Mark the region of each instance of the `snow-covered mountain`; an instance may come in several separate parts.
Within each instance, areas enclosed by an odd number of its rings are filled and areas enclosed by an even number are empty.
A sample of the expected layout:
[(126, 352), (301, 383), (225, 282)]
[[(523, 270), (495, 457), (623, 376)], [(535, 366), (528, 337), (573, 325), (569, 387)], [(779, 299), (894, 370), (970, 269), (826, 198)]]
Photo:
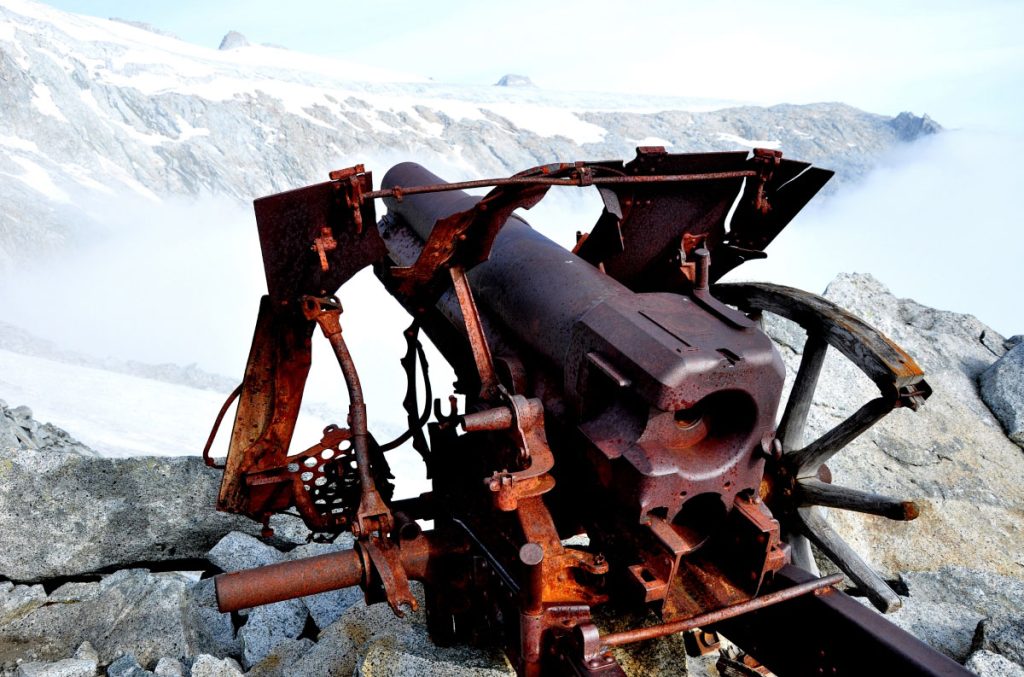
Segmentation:
[(630, 157), (636, 145), (664, 145), (673, 151), (703, 151), (765, 146), (838, 170), (840, 183), (862, 176), (886, 148), (939, 128), (928, 119), (905, 114), (892, 118), (866, 113), (840, 103), (723, 108), (724, 103), (673, 98), (549, 92), (535, 87), (459, 86), (436, 83), (416, 76), (234, 40), (221, 50), (193, 45), (135, 24), (68, 14), (28, 0), (1, 0), (0, 5), (0, 191), (0, 270), (19, 259), (90, 238), (120, 201), (130, 196), (154, 207), (169, 196), (223, 195), (241, 201), (326, 178), (329, 169), (364, 162), (381, 173), (391, 161), (413, 158), (443, 162), (450, 174), (477, 175), (505, 174), (549, 161)]

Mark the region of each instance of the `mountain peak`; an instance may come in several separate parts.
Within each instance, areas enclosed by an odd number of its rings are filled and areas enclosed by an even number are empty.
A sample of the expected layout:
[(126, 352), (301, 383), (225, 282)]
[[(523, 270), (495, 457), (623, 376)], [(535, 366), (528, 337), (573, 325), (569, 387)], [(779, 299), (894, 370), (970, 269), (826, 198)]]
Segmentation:
[(237, 48), (249, 46), (249, 42), (245, 36), (237, 31), (231, 30), (223, 37), (218, 49), (223, 51)]
[(494, 86), (509, 87), (536, 87), (528, 76), (516, 74), (504, 74)]
[(903, 111), (888, 123), (896, 132), (898, 138), (902, 141), (909, 142), (923, 136), (931, 135), (942, 131), (942, 127), (926, 114), (919, 117), (911, 112)]

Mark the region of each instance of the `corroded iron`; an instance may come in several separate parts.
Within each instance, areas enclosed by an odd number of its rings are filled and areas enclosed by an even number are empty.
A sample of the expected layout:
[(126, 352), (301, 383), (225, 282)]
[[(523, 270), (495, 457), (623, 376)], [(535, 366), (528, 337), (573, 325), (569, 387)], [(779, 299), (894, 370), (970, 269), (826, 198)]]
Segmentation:
[[(882, 608), (892, 609), (899, 597), (819, 519), (814, 506), (825, 505), (909, 520), (917, 515), (914, 504), (833, 486), (825, 461), (896, 406), (919, 407), (930, 392), (913, 360), (876, 330), (819, 297), (772, 285), (715, 285), (723, 274), (762, 251), (832, 174), (782, 157), (778, 151), (677, 155), (642, 147), (633, 161), (545, 165), (507, 178), (450, 184), (413, 163), (394, 166), (376, 191), (362, 165), (330, 173), (332, 181), (257, 200), (256, 209), (269, 293), (262, 302), (231, 438), (218, 507), (265, 522), (275, 512), (296, 511), (317, 539), (332, 540), (346, 530), (355, 536), (354, 549), (217, 577), (221, 610), (230, 611), (353, 585), (362, 586), (368, 603), (388, 602), (398, 614), (421, 603), (409, 581), (422, 581), (430, 633), (436, 642), (499, 642), (520, 674), (622, 675), (611, 650), (617, 646), (699, 627), (710, 638), (717, 629), (758, 658), (755, 620), (809, 596), (843, 596), (832, 587), (842, 577), (794, 578), (792, 560), (811, 568), (804, 547), (810, 537)], [(368, 266), (412, 317), (405, 356), (407, 433), (380, 446), (370, 434), (355, 361), (342, 337), (342, 307), (332, 294), (358, 271)], [(317, 325), (332, 346), (349, 391), (349, 420), (326, 429), (322, 440), (300, 453), (288, 454)], [(881, 394), (819, 440), (803, 443), (804, 426), (825, 351), (831, 345), (874, 380)], [(534, 206), (554, 186), (597, 187), (606, 206), (593, 230), (569, 252), (534, 230), (515, 211)], [(756, 320), (763, 311), (789, 317), (809, 331), (804, 363), (777, 428), (784, 377), (782, 360)], [(443, 413), (439, 402), (417, 403), (417, 371), (428, 380), (418, 332), (423, 330), (454, 368), (465, 407)], [(386, 451), (410, 440), (424, 459), (433, 490), (418, 497), (393, 500)], [(656, 610), (661, 623), (603, 635), (591, 611), (609, 603)], [(814, 646), (767, 654), (778, 674), (799, 674)], [(374, 225), (376, 199), (383, 199), (388, 213)], [(470, 197), (463, 188), (492, 187), (485, 197)], [(843, 669), (865, 667), (850, 653)], [(833, 623), (838, 605), (817, 619)], [(902, 632), (879, 620), (896, 639)], [(925, 668), (903, 674), (940, 674)], [(434, 521), (425, 533), (417, 520)]]

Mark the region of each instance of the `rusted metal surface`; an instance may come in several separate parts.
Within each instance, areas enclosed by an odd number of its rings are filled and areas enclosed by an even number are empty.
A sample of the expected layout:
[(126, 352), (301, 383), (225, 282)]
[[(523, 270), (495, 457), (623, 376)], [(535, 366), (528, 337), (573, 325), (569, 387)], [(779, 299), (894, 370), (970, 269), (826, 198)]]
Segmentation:
[(255, 569), (219, 575), (216, 579), (216, 590), (218, 605), (222, 612), (231, 612), (295, 598), (362, 584), (365, 576), (365, 568), (361, 554), (353, 549), (294, 561), (284, 562)]
[(831, 576), (802, 583), (773, 592), (764, 594), (753, 599), (687, 619), (659, 625), (640, 628), (600, 636), (600, 642), (603, 647), (613, 647), (643, 641), (702, 627), (707, 627), (731, 618), (805, 595), (842, 582), (843, 574), (836, 574)]
[[(679, 267), (698, 242), (708, 249), (715, 263), (710, 273), (712, 283), (744, 261), (765, 256), (763, 250), (831, 177), (830, 171), (783, 159), (778, 151), (756, 150), (752, 158), (745, 152), (735, 152), (680, 155), (666, 153), (663, 148), (640, 149), (637, 158), (621, 167), (624, 174), (637, 180), (601, 189), (606, 209), (579, 250), (580, 256), (595, 265), (602, 264), (607, 273), (636, 291), (676, 290), (684, 277)], [(654, 181), (653, 177), (664, 175), (684, 175), (690, 172), (720, 177), (713, 181), (691, 182)], [(726, 218), (735, 200), (737, 206), (726, 233)]]
[[(839, 590), (827, 589), (825, 594), (802, 596), (790, 601), (718, 623), (714, 628), (738, 644), (777, 675), (834, 675), (843, 676), (887, 674), (915, 677), (933, 676), (965, 677), (971, 673), (950, 658), (936, 651), (906, 631), (890, 623), (880, 622), (878, 614)], [(777, 574), (777, 586), (803, 584), (814, 577), (797, 567), (787, 566)]]
[(243, 382), (218, 499), (218, 509), (247, 515), (264, 522), (272, 511), (286, 508), (289, 500), (275, 501), (275, 496), (255, 496), (246, 486), (246, 476), (261, 469), (285, 464), (311, 359), (311, 339), (313, 324), (301, 316), (295, 307), (276, 304), (267, 295), (261, 301), (252, 344)]
[[(387, 533), (390, 529), (392, 522), (390, 511), (377, 490), (371, 468), (366, 408), (359, 377), (351, 354), (343, 337), (340, 321), (341, 307), (335, 298), (318, 298), (304, 295), (302, 299), (303, 313), (307, 319), (316, 321), (333, 348), (345, 381), (349, 398), (348, 422), (351, 427), (351, 437), (355, 455), (356, 469), (359, 475), (360, 498), (352, 528), (355, 535), (377, 531)], [(406, 590), (403, 600), (409, 596)]]
[[(362, 549), (350, 549), (218, 576), (215, 581), (218, 606), (223, 612), (231, 612), (272, 603), (358, 585), (371, 585), (370, 574), (377, 569), (372, 566), (373, 556)], [(409, 578), (421, 580), (426, 578), (431, 549), (429, 538), (421, 534), (412, 539), (398, 541), (390, 548), (397, 556), (404, 574)]]
[(449, 268), (453, 286), (462, 316), (464, 320), (467, 335), (478, 373), (481, 386), (479, 395), (481, 399), (487, 400), (496, 396), (498, 384), (490, 349), (483, 331), (474, 299), (469, 284), (462, 266), (456, 265)]
[(363, 201), (358, 196), (372, 185), (372, 177), (361, 165), (345, 171), (334, 173), (332, 181), (258, 199), (254, 205), (269, 294), (278, 303), (294, 303), (300, 295), (322, 296), (331, 294), (358, 271), (380, 258), (386, 252), (379, 233), (373, 225), (376, 220), (373, 200)]
[[(240, 398), (218, 506), (265, 521), (274, 512), (296, 510), (318, 540), (331, 540), (347, 530), (356, 538), (353, 550), (217, 577), (221, 609), (233, 610), (359, 584), (369, 603), (388, 602), (397, 615), (419, 604), (409, 581), (422, 580), (430, 634), (437, 642), (500, 642), (520, 675), (621, 675), (610, 647), (695, 628), (705, 631), (813, 597), (842, 577), (794, 580), (789, 563), (810, 537), (881, 607), (899, 604), (894, 592), (816, 516), (819, 504), (910, 520), (917, 512), (912, 503), (833, 486), (824, 461), (897, 405), (917, 408), (930, 393), (914, 360), (878, 332), (820, 297), (771, 285), (714, 285), (725, 272), (762, 251), (832, 173), (782, 158), (778, 151), (677, 155), (642, 147), (633, 161), (543, 165), (511, 177), (450, 184), (411, 162), (391, 168), (377, 191), (361, 165), (332, 173), (330, 182), (256, 201), (269, 293), (263, 300)], [(344, 340), (337, 287), (367, 265), (414, 319), (406, 334), (406, 432), (381, 447), (371, 437), (356, 362)], [(348, 421), (326, 428), (321, 440), (300, 453), (288, 454), (316, 325), (334, 351), (348, 389)], [(805, 443), (802, 435), (825, 351), (831, 345), (875, 380), (881, 395), (824, 437)], [(532, 229), (515, 211), (532, 207), (554, 186), (597, 187), (606, 208), (591, 234), (581, 234), (572, 253)], [(756, 321), (758, 312), (780, 313), (808, 329), (810, 340), (779, 430), (775, 423), (784, 380), (781, 358)], [(437, 401), (418, 406), (417, 373), (428, 376), (418, 331), (423, 330), (455, 369), (462, 411), (453, 393), (447, 414)], [(432, 492), (394, 501), (385, 451), (411, 440), (426, 462)], [(657, 611), (660, 625), (601, 635), (591, 610), (609, 603)], [(754, 658), (736, 664), (756, 670), (761, 645), (737, 629), (735, 638)], [(375, 225), (374, 199), (383, 199), (389, 212)], [(483, 198), (460, 191), (491, 186)], [(426, 532), (417, 520), (434, 520)]]
[(218, 413), (215, 420), (202, 453), (202, 457), (205, 464), (209, 467), (222, 470), (226, 467), (215, 462), (211, 456), (211, 450), (218, 431), (225, 415), (230, 407), (242, 393), (242, 385), (240, 384), (229, 394)]

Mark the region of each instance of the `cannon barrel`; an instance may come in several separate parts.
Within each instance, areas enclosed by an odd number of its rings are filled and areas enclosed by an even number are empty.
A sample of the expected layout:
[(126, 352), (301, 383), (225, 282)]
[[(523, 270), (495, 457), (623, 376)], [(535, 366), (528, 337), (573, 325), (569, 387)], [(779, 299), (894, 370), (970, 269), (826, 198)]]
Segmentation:
[[(478, 305), (490, 316), (498, 320), (521, 341), (548, 358), (564, 370), (574, 324), (589, 310), (609, 298), (634, 296), (630, 290), (532, 228), (524, 219), (514, 215), (507, 220), (495, 239), (489, 259), (468, 272)], [(461, 191), (404, 195), (400, 201), (392, 197), (383, 199), (390, 214), (399, 217), (423, 240), (427, 240), (436, 221), (472, 207), (481, 199)], [(382, 185), (384, 189), (445, 183), (443, 179), (416, 163), (407, 162), (396, 165), (385, 174)], [(460, 317), (453, 306), (444, 310), (449, 317)]]

